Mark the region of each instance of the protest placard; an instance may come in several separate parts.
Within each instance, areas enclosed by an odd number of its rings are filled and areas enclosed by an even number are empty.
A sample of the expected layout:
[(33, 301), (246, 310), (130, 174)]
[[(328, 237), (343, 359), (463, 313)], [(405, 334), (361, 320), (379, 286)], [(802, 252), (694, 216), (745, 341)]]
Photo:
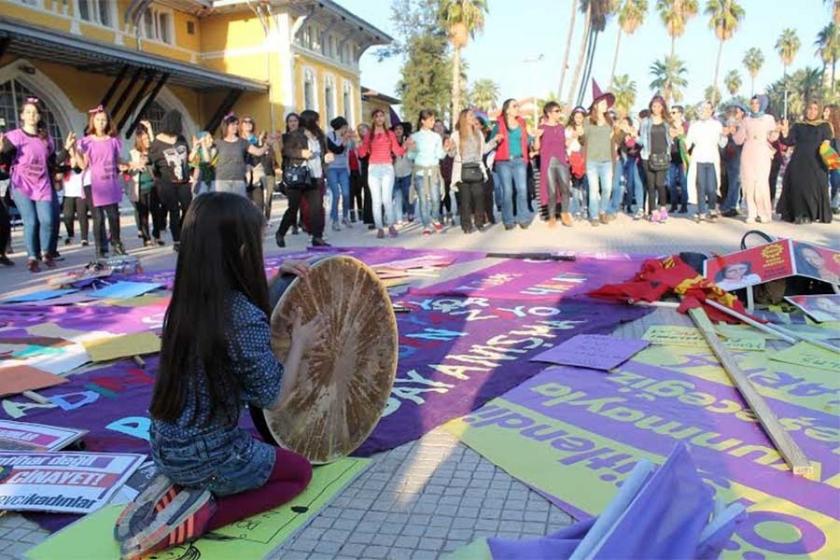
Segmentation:
[(805, 342), (800, 342), (784, 350), (771, 354), (769, 358), (776, 361), (794, 364), (811, 368), (817, 368), (835, 372), (840, 372), (840, 355), (830, 351)]
[(86, 514), (95, 511), (108, 502), (113, 493), (126, 481), (143, 462), (145, 455), (135, 454), (28, 452), (0, 452), (0, 465), (2, 472), (0, 483), (0, 510), (27, 511), (43, 511)]
[(56, 451), (64, 448), (81, 438), (88, 431), (34, 423), (20, 422), (8, 420), (0, 420), (0, 451), (11, 451), (22, 450), (31, 451)]
[[(707, 348), (707, 343), (697, 328), (671, 325), (653, 325), (642, 335), (644, 339), (654, 344), (684, 346), (696, 348)], [(724, 345), (731, 350), (742, 351), (764, 351), (766, 344), (765, 338), (758, 334), (729, 330), (721, 333), (728, 337), (723, 340)]]
[(785, 300), (796, 306), (813, 319), (818, 322), (823, 322), (840, 321), (840, 294), (821, 294), (817, 295), (806, 295), (786, 296)]
[(582, 334), (574, 337), (552, 348), (533, 357), (530, 361), (545, 362), (561, 365), (570, 365), (608, 371), (618, 366), (649, 345), (649, 341), (643, 340), (625, 339), (604, 335), (594, 335)]

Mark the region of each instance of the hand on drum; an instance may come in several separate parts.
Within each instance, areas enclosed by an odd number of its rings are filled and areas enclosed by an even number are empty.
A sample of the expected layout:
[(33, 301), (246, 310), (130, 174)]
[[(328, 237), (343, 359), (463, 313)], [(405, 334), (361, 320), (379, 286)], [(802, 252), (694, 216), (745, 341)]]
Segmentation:
[(323, 341), (326, 334), (326, 322), (322, 313), (318, 313), (308, 322), (303, 324), (303, 312), (301, 308), (296, 308), (294, 316), (291, 337), (292, 346), (300, 345), (301, 349), (308, 349)]
[(310, 269), (309, 263), (307, 261), (299, 260), (287, 260), (282, 263), (279, 268), (279, 274), (292, 274), (302, 278), (305, 278)]

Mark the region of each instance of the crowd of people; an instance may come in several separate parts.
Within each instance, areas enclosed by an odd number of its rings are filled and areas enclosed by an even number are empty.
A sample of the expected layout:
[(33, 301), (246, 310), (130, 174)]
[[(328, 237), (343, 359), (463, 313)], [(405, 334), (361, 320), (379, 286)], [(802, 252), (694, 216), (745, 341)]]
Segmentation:
[(32, 97), (23, 102), (19, 127), (0, 135), (0, 264), (13, 265), (6, 253), (10, 243), (10, 206), (12, 202), (22, 218), (28, 268), (34, 272), (56, 264), (62, 217), (65, 228), (64, 245), (74, 244), (77, 221), (81, 246), (89, 245), (92, 220), (95, 258), (126, 254), (121, 236), (119, 207), (125, 193), (133, 205), (138, 234), (145, 246), (166, 244), (162, 236), (168, 226), (174, 250), (179, 248), (181, 223), (193, 197), (210, 191), (231, 192), (250, 199), (269, 220), (274, 192), (285, 194), (289, 204), (275, 235), (278, 246), (285, 247), (287, 234), (305, 230), (314, 246), (326, 245), (324, 231), (328, 221), (334, 233), (357, 225), (374, 230), (377, 238), (397, 237), (406, 225), (416, 222), (422, 235), (439, 233), (458, 223), (465, 234), (484, 231), (500, 220), (506, 230), (529, 227), (537, 213), (552, 227), (587, 222), (593, 227), (610, 224), (621, 212), (660, 224), (681, 213), (700, 223), (724, 217), (768, 224), (774, 218), (796, 223), (829, 222), (840, 207), (840, 172), (836, 171), (840, 108), (809, 101), (802, 119), (795, 123), (772, 116), (766, 95), (754, 96), (747, 107), (734, 102), (719, 116), (710, 102), (700, 103), (695, 120), (688, 122), (685, 109), (656, 94), (636, 119), (614, 111), (615, 96), (593, 84), (593, 101), (588, 108), (578, 106), (568, 112), (557, 102), (547, 102), (537, 127), (529, 127), (515, 99), (505, 100), (495, 121), (479, 110), (465, 109), (458, 114), (451, 131), (433, 110), (421, 110), (416, 122), (387, 123), (384, 111), (375, 109), (369, 122), (352, 128), (344, 116), (330, 120), (325, 134), (316, 111), (288, 114), (283, 134), (259, 132), (252, 117), (224, 116), (218, 137), (204, 130), (187, 142), (178, 111), (167, 112), (156, 132), (147, 120), (137, 126), (128, 159), (107, 110), (101, 107), (91, 108), (82, 138), (72, 132), (61, 142), (49, 136), (42, 120), (40, 101)]

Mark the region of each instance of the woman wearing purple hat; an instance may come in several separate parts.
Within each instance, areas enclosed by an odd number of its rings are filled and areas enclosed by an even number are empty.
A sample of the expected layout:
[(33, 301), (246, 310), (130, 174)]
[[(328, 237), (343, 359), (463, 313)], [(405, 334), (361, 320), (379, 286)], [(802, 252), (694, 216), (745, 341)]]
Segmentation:
[(586, 170), (589, 186), (589, 215), (590, 223), (594, 228), (600, 224), (607, 224), (611, 219), (606, 212), (611, 194), (615, 153), (612, 140), (613, 128), (613, 122), (607, 111), (615, 103), (615, 97), (611, 92), (603, 93), (595, 80), (592, 81), (593, 100), (590, 110), (589, 118), (584, 125), (584, 148), (586, 164)]

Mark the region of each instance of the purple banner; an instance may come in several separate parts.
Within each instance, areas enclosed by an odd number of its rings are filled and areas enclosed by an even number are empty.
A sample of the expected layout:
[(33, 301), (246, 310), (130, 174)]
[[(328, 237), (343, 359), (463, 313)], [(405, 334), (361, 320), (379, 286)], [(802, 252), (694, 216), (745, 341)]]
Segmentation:
[(413, 294), (426, 295), (476, 296), (507, 299), (538, 300), (548, 297), (567, 297), (579, 295), (605, 284), (625, 281), (638, 272), (642, 262), (641, 258), (612, 260), (590, 257), (580, 257), (573, 261), (507, 260), (467, 275), (425, 288), (410, 290)]
[(466, 414), (493, 398), (511, 389), (544, 369), (544, 364), (529, 362), (530, 358), (544, 350), (578, 334), (611, 332), (619, 323), (633, 320), (647, 314), (647, 309), (570, 299), (558, 302), (553, 298), (537, 302), (489, 298), (441, 297), (410, 295), (400, 302), (412, 310), (408, 315), (399, 315), (400, 353), (397, 377), (383, 417), (369, 438), (354, 455), (367, 456), (413, 440), (450, 419)]

